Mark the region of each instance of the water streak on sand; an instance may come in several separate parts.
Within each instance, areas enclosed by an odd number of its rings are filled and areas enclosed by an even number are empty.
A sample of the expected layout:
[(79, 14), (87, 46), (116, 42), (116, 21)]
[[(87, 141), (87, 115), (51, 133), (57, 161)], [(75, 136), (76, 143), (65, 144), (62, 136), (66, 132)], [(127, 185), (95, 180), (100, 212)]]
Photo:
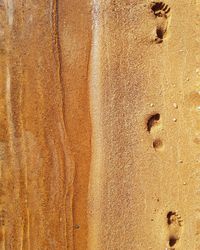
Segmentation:
[(8, 23), (11, 27), (12, 26), (14, 17), (14, 5), (13, 0), (7, 0), (7, 13)]

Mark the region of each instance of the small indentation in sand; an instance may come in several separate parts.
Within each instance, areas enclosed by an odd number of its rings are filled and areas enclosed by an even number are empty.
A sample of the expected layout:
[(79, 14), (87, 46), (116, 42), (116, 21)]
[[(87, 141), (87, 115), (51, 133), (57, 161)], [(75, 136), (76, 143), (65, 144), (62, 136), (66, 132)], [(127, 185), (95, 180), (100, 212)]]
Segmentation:
[(159, 151), (163, 149), (163, 143), (161, 139), (155, 139), (153, 142), (153, 146), (156, 151)]
[(147, 122), (147, 131), (150, 133), (153, 127), (157, 126), (160, 119), (160, 114), (158, 113), (151, 115)]
[(79, 228), (80, 230), (80, 225), (79, 224), (75, 224), (74, 227), (74, 229), (78, 230)]
[(170, 236), (169, 243), (170, 248), (171, 247), (175, 245), (177, 241), (177, 239), (176, 239), (172, 236), (171, 238)]

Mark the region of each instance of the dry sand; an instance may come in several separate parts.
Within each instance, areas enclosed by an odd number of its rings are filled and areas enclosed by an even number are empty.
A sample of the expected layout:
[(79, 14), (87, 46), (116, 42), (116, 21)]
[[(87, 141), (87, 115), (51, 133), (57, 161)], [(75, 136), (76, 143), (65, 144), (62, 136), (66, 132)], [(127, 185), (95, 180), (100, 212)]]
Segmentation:
[(5, 250), (137, 250), (200, 250), (200, 245), (200, 64), (200, 0), (170, 0), (165, 2), (144, 0), (0, 0), (0, 7), (0, 195), (0, 249)]

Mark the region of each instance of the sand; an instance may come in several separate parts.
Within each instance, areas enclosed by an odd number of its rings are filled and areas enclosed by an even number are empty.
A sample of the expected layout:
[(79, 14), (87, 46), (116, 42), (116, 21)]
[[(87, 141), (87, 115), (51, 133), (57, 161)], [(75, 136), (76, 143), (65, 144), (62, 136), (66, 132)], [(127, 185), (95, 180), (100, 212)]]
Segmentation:
[(200, 244), (200, 99), (200, 58), (199, 54), (200, 36), (200, 0), (152, 1), (146, 0), (17, 0), (0, 1), (0, 165), (0, 249), (12, 250), (65, 250), (200, 250)]

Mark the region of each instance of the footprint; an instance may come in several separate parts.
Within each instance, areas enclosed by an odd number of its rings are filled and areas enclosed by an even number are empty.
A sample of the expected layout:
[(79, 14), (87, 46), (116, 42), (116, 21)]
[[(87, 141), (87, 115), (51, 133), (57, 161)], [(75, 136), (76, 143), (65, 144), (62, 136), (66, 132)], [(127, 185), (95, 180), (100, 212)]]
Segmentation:
[(162, 139), (160, 138), (162, 129), (162, 122), (160, 118), (160, 114), (158, 113), (153, 113), (147, 117), (146, 123), (146, 127), (149, 134), (151, 134), (153, 141), (152, 145), (156, 152), (157, 151), (162, 151), (164, 147)]
[(151, 9), (154, 15), (155, 15), (156, 21), (156, 37), (155, 39), (156, 43), (162, 43), (164, 38), (166, 37), (169, 23), (170, 9), (170, 7), (166, 4), (163, 2), (152, 2), (151, 5)]
[(152, 131), (153, 130), (160, 125), (160, 114), (158, 113), (154, 113), (156, 114), (152, 114), (149, 118), (148, 116), (147, 125), (147, 130), (150, 134)]
[(167, 215), (167, 221), (169, 232), (169, 239), (168, 244), (170, 248), (171, 249), (175, 249), (175, 245), (176, 245), (178, 240), (180, 239), (182, 228), (181, 228), (183, 225), (183, 221), (180, 215), (176, 212), (170, 211)]

